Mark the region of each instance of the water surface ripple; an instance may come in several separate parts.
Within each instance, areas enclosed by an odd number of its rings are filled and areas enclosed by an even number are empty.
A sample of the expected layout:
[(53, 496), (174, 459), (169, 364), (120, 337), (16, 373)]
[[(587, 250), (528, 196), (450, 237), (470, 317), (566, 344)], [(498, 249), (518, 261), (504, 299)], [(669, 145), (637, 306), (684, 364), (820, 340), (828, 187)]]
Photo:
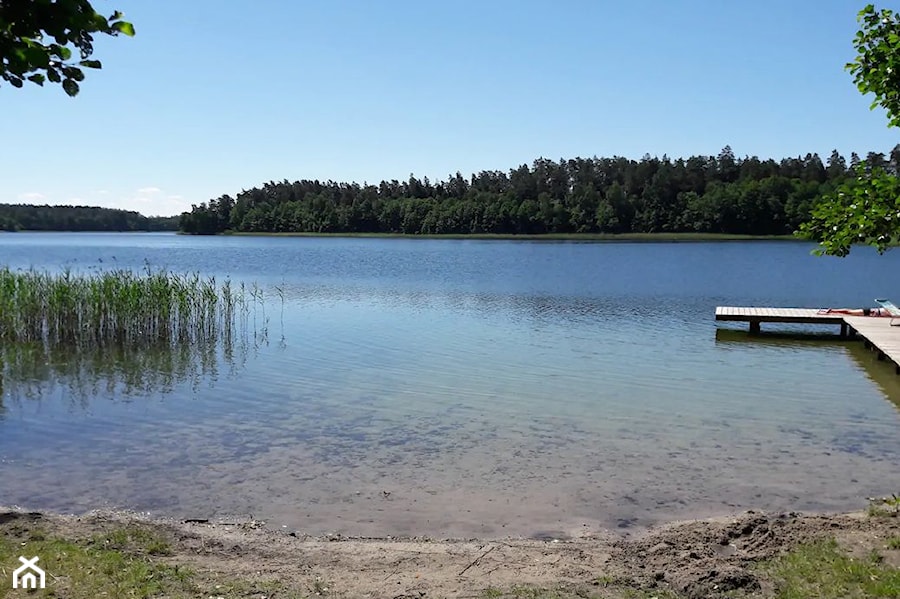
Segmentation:
[(0, 503), (77, 512), (108, 505), (188, 518), (241, 512), (312, 534), (482, 536), (577, 535), (603, 528), (626, 530), (674, 519), (719, 515), (749, 508), (773, 510), (840, 510), (861, 508), (867, 496), (895, 491), (900, 453), (900, 378), (857, 343), (840, 341), (818, 330), (795, 326), (793, 335), (750, 339), (740, 327), (717, 327), (712, 315), (715, 305), (870, 306), (873, 297), (900, 297), (900, 282), (883, 275), (900, 267), (900, 254), (856, 250), (845, 260), (812, 257), (805, 243), (567, 243), (427, 240), (189, 237), (166, 234), (0, 234), (0, 262), (15, 268), (75, 269), (158, 267), (259, 284), (270, 299), (252, 319), (266, 335), (194, 360), (188, 347), (178, 356), (57, 356), (38, 366), (7, 357), (0, 368)]

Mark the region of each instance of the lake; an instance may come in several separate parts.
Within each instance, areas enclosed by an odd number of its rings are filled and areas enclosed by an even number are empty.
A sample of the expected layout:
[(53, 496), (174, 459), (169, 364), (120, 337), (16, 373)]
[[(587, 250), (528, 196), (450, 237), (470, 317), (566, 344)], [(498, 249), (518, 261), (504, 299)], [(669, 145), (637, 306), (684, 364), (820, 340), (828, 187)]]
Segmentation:
[(9, 350), (0, 372), (0, 504), (74, 512), (109, 506), (186, 519), (249, 513), (273, 526), (311, 534), (568, 537), (608, 530), (627, 532), (670, 520), (723, 515), (747, 509), (828, 511), (865, 508), (867, 497), (896, 491), (900, 459), (900, 377), (858, 342), (839, 340), (830, 329), (794, 327), (796, 335), (749, 338), (744, 327), (716, 325), (716, 305), (871, 306), (875, 297), (900, 298), (900, 253), (857, 249), (846, 259), (814, 257), (804, 242), (600, 243), (353, 238), (198, 237), (159, 234), (0, 233), (0, 265), (45, 269), (166, 268), (257, 284), (268, 299), (247, 318), (248, 332), (228, 347), (79, 355), (64, 351), (36, 358)]

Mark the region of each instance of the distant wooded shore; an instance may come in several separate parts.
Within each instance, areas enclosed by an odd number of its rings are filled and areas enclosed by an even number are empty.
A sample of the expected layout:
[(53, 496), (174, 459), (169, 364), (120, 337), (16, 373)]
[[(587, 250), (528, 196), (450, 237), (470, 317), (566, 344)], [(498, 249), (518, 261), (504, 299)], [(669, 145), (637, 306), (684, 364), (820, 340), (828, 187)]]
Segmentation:
[[(650, 157), (634, 160), (622, 157), (548, 160), (541, 158), (508, 171), (482, 171), (465, 178), (460, 172), (436, 182), (411, 175), (406, 181), (390, 180), (376, 184), (310, 180), (271, 182), (241, 192), (236, 196), (224, 195), (195, 206), (180, 217), (179, 230), (192, 234), (247, 233), (294, 233), (514, 236), (640, 234), (716, 234), (758, 236), (789, 236), (810, 220), (812, 211), (823, 202), (829, 202), (841, 185), (856, 180), (853, 168), (862, 162), (854, 152), (848, 161), (835, 149), (825, 162), (816, 153), (778, 160), (736, 156), (729, 146), (715, 156), (695, 156), (688, 158)], [(900, 144), (887, 156), (872, 151), (865, 156), (866, 166), (900, 174)]]
[[(482, 171), (467, 178), (458, 173), (438, 182), (412, 175), (405, 181), (382, 181), (379, 185), (312, 180), (272, 182), (241, 192), (235, 197), (224, 195), (192, 207), (191, 211), (169, 217), (148, 217), (134, 211), (98, 207), (0, 204), (0, 231), (177, 231), (190, 234), (268, 234), (272, 235), (497, 239), (629, 240), (710, 240), (791, 239), (819, 204), (830, 201), (839, 186), (852, 180), (861, 158), (853, 152), (848, 162), (836, 149), (824, 163), (818, 154), (782, 159), (738, 158), (727, 145), (718, 155), (674, 159), (645, 156), (640, 161), (619, 157), (607, 158), (543, 159), (505, 171)], [(873, 151), (864, 156), (866, 165), (900, 176), (900, 143), (887, 156)]]
[(697, 242), (736, 241), (807, 241), (794, 235), (756, 235), (700, 233), (614, 233), (560, 234), (556, 233), (540, 234), (416, 234), (390, 233), (324, 233), (302, 232), (236, 232), (226, 231), (220, 235), (256, 237), (346, 238), (390, 239), (475, 240), (505, 240), (609, 242)]
[(60, 206), (21, 204), (0, 204), (0, 231), (46, 231), (93, 232), (111, 231), (121, 232), (132, 231), (174, 231), (178, 229), (181, 216), (157, 217), (148, 217), (134, 211), (90, 206)]

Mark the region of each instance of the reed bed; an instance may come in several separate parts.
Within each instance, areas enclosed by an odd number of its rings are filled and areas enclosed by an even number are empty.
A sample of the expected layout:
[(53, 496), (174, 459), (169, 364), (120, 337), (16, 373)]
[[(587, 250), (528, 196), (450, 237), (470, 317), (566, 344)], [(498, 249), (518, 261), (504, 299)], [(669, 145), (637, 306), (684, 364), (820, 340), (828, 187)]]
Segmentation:
[(234, 288), (228, 280), (218, 284), (214, 277), (203, 278), (196, 274), (177, 274), (161, 270), (140, 272), (117, 270), (88, 273), (26, 271), (0, 268), (0, 342), (62, 344), (75, 349), (90, 349), (112, 345), (137, 346), (160, 343), (191, 344), (214, 342), (221, 336), (230, 337), (234, 328), (249, 311), (250, 302), (262, 302), (261, 295), (253, 294), (250, 301), (243, 285)]

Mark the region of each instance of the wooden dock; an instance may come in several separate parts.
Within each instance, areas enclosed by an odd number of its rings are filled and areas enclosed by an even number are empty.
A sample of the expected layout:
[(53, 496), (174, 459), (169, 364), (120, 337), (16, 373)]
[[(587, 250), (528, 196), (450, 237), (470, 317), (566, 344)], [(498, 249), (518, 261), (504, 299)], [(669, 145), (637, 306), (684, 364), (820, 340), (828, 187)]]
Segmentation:
[(761, 323), (787, 323), (840, 325), (840, 336), (860, 337), (866, 345), (878, 353), (878, 360), (890, 359), (895, 366), (895, 371), (900, 375), (900, 326), (891, 326), (891, 322), (900, 323), (900, 318), (896, 319), (881, 317), (853, 316), (841, 314), (823, 314), (818, 309), (797, 308), (734, 307), (716, 307), (715, 317), (716, 321), (748, 322), (751, 333), (759, 333)]
[(844, 315), (838, 314), (821, 314), (818, 309), (800, 308), (735, 307), (716, 307), (716, 321), (729, 321), (748, 322), (752, 333), (760, 333), (760, 323), (767, 323), (827, 324), (840, 325), (842, 336), (847, 336), (848, 330)]
[[(851, 331), (863, 339), (866, 345), (878, 353), (878, 360), (888, 359), (894, 363), (896, 373), (900, 375), (900, 326), (891, 326), (891, 318), (881, 317), (845, 316), (844, 320), (848, 325)], [(899, 320), (894, 320), (896, 324)]]

